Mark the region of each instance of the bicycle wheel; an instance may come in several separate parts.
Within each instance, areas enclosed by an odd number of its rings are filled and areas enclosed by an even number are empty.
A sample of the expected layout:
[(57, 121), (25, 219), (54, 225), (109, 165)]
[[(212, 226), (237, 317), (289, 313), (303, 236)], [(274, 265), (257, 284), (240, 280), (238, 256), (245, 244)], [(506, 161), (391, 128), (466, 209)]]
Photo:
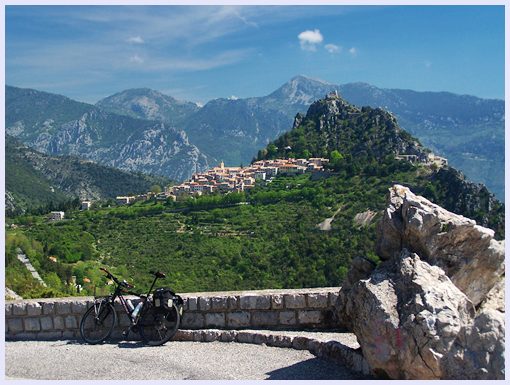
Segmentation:
[(157, 308), (148, 303), (149, 306), (142, 316), (138, 324), (141, 337), (145, 344), (153, 346), (162, 345), (171, 339), (177, 331), (180, 323), (180, 314), (175, 304), (169, 309)]
[(112, 304), (108, 302), (103, 302), (92, 305), (86, 312), (82, 318), (80, 324), (80, 334), (83, 340), (90, 344), (97, 344), (102, 342), (110, 336), (116, 322), (116, 313)]

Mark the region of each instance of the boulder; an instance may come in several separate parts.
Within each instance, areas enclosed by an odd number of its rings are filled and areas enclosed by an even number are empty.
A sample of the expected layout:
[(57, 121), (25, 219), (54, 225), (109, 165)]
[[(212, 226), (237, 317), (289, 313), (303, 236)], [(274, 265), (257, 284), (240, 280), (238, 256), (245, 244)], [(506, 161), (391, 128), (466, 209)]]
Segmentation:
[(459, 378), (459, 373), (454, 373), (452, 378), (448, 372), (449, 352), (465, 351), (461, 338), (470, 327), (475, 311), (473, 304), (451, 281), (440, 268), (428, 264), (420, 259), (418, 255), (404, 250), (399, 257), (381, 264), (372, 274), (369, 279), (358, 281), (351, 289), (343, 310), (353, 320), (351, 324), (360, 344), (365, 358), (375, 374), (394, 379), (432, 379)]
[(450, 212), (420, 196), (415, 195), (407, 188), (396, 184), (390, 190), (388, 205), (378, 226), (378, 237), (376, 250), (381, 259), (387, 260), (399, 254), (404, 247), (415, 253), (430, 264), (441, 267), (456, 286), (469, 297), (476, 307), (481, 302), (504, 273), (504, 241), (498, 241), (494, 239), (494, 231), (477, 225), (475, 221)]
[(378, 227), (377, 251), (382, 261), (377, 267), (367, 259), (355, 258), (339, 293), (337, 304), (337, 315), (341, 323), (355, 333), (364, 356), (374, 374), (393, 379), (481, 379), (485, 380), (504, 379), (505, 314), (504, 305), (504, 241), (495, 240), (493, 231), (476, 225), (474, 221), (449, 212), (412, 192), (403, 186), (395, 185), (390, 190), (388, 206)]

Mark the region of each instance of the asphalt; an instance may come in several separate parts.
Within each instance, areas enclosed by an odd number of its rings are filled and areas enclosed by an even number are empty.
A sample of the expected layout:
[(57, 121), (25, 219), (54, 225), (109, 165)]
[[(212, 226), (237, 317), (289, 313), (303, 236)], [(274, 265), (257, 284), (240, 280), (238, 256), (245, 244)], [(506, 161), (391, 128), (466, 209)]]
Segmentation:
[(308, 351), (232, 342), (211, 342), (171, 341), (160, 347), (147, 347), (136, 341), (109, 343), (94, 346), (75, 341), (7, 341), (5, 345), (5, 379), (70, 380), (265, 380), (343, 380), (364, 379), (360, 375), (337, 363), (316, 357)]

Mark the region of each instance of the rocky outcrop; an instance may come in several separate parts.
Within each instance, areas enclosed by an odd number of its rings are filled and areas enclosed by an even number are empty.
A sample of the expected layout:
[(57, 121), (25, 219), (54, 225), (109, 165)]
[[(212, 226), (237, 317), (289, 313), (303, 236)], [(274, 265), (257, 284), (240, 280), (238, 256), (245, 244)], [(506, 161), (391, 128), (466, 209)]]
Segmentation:
[(451, 213), (412, 193), (409, 189), (396, 185), (390, 191), (388, 206), (379, 225), (377, 251), (383, 261), (376, 267), (366, 259), (360, 258), (355, 259), (339, 294), (337, 305), (337, 313), (341, 322), (356, 334), (364, 356), (374, 374), (394, 379), (504, 379), (504, 243), (493, 240), (493, 231), (478, 226), (471, 220)]
[(176, 128), (171, 124), (119, 115), (88, 104), (76, 102), (62, 96), (12, 87), (6, 87), (6, 132), (36, 150), (49, 155), (70, 155), (127, 171), (142, 172), (154, 175), (162, 175), (178, 181), (188, 179), (194, 172), (209, 169), (209, 158), (190, 142), (185, 132)]
[(404, 247), (416, 253), (429, 264), (439, 266), (459, 289), (466, 294), (475, 305), (479, 304), (504, 273), (504, 242), (494, 240), (494, 231), (477, 225), (475, 221), (449, 212), (420, 196), (415, 195), (406, 187), (395, 185), (390, 190), (388, 206), (378, 227), (377, 254), (383, 259), (389, 259), (400, 252)]

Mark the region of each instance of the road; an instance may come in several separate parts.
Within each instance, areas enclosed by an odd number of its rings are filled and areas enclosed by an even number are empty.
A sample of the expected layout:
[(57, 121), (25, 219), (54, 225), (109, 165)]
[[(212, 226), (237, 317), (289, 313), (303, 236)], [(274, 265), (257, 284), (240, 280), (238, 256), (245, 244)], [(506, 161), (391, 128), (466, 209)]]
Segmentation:
[(161, 347), (147, 347), (138, 342), (123, 342), (92, 346), (73, 341), (14, 341), (5, 343), (5, 371), (6, 379), (73, 380), (224, 380), (345, 380), (362, 378), (346, 368), (332, 362), (317, 358), (307, 351), (273, 347), (262, 345), (218, 342), (203, 343), (199, 342), (170, 342)]

